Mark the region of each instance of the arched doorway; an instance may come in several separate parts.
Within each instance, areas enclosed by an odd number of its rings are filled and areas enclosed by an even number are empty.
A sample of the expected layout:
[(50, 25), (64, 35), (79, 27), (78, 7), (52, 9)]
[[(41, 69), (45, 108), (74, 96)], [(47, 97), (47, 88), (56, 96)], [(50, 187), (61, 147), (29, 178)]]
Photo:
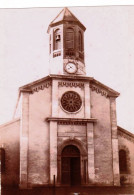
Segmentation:
[(67, 185), (80, 185), (81, 183), (80, 165), (80, 152), (78, 148), (76, 146), (72, 145), (67, 145), (69, 146), (65, 146), (62, 151), (61, 156), (61, 176), (62, 184)]

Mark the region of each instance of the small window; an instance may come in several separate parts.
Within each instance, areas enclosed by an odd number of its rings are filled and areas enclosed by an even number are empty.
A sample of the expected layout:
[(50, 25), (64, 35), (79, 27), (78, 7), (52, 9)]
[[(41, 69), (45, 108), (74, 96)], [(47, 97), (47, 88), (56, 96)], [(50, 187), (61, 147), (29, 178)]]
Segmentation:
[(62, 49), (61, 48), (61, 34), (59, 29), (57, 29), (54, 33), (54, 50)]
[(121, 149), (119, 152), (119, 163), (120, 173), (127, 173), (128, 169), (127, 171), (127, 155), (125, 150)]
[(66, 49), (74, 49), (74, 30), (72, 28), (68, 28), (66, 31)]
[(82, 53), (83, 49), (83, 43), (82, 38), (82, 34), (79, 30), (79, 51), (81, 51)]

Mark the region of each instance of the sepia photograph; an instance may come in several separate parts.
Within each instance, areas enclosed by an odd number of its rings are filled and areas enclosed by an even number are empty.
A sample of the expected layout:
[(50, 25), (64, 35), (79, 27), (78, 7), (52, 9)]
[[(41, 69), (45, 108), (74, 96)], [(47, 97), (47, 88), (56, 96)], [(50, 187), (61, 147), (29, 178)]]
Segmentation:
[(127, 195), (134, 194), (134, 6), (110, 5), (112, 6), (83, 6), (49, 7), (9, 8), (1, 8), (0, 11), (0, 187), (0, 195), (104, 195)]

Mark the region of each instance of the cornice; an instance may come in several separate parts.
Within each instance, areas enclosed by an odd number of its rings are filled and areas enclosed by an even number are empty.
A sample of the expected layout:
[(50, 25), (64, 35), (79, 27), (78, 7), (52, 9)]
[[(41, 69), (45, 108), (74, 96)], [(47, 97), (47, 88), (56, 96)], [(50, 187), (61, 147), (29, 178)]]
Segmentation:
[(61, 20), (63, 21), (59, 21), (55, 23), (50, 23), (50, 24), (48, 28), (47, 33), (49, 33), (50, 27), (54, 27), (57, 26), (58, 28), (58, 25), (65, 24), (65, 25), (70, 23), (72, 25), (77, 25), (83, 29), (85, 32), (86, 28), (83, 24), (78, 21), (71, 21)]
[(103, 96), (108, 97), (108, 92), (104, 89), (103, 89), (98, 86), (94, 84), (90, 84), (90, 86), (91, 90), (97, 92), (95, 93), (99, 93)]
[(105, 95), (108, 97), (117, 97), (121, 94), (111, 88), (105, 85), (97, 80), (93, 78), (92, 82), (91, 80), (91, 85), (93, 85), (101, 87), (102, 90), (106, 90), (107, 92)]
[(75, 123), (80, 123), (84, 125), (86, 123), (93, 123), (97, 122), (97, 119), (93, 118), (88, 119), (78, 118), (66, 118), (52, 117), (47, 117), (49, 118), (44, 119), (48, 122), (52, 121), (61, 122), (61, 124), (65, 122), (68, 122), (66, 123), (70, 122), (74, 123), (77, 122)]
[(77, 75), (62, 75), (50, 74), (50, 76), (49, 74), (50, 78), (56, 79), (60, 79), (73, 80), (78, 80), (89, 81), (95, 79), (92, 77)]
[[(91, 87), (92, 91), (96, 91), (97, 93), (101, 93), (101, 95), (103, 95), (107, 97), (115, 97), (115, 98), (119, 96), (119, 93), (116, 91), (103, 84), (96, 80), (92, 77), (85, 76), (73, 75), (59, 75), (51, 74), (43, 78), (30, 83), (19, 88), (20, 92), (25, 92), (32, 93), (36, 91), (37, 93), (40, 90), (44, 90), (42, 89), (47, 88), (51, 85), (51, 81), (54, 80), (59, 80), (59, 83), (61, 80), (60, 86), (64, 86), (63, 81), (71, 81), (72, 83), (77, 81), (77, 83), (80, 82), (89, 82), (90, 84), (90, 89)], [(81, 87), (85, 86), (83, 84), (80, 86), (80, 83), (79, 86), (80, 88)], [(77, 84), (74, 84), (74, 88), (75, 86)], [(69, 85), (68, 83), (67, 85)], [(73, 87), (73, 84), (72, 85)]]

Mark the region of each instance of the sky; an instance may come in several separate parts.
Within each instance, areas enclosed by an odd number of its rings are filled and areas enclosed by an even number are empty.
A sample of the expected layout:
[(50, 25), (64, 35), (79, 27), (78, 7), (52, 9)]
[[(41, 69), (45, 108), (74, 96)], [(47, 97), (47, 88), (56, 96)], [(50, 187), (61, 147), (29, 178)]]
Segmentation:
[[(93, 77), (104, 84), (119, 92), (120, 95), (117, 99), (117, 120), (118, 125), (133, 133), (134, 133), (134, 75), (134, 5), (130, 6), (97, 6), (69, 7), (70, 11), (83, 23), (86, 28), (85, 37), (85, 60), (87, 75)], [(62, 7), (58, 8), (30, 8), (8, 9), (0, 9), (0, 124), (10, 121), (12, 118), (16, 104), (19, 87), (43, 77), (49, 74), (49, 42), (47, 31), (48, 26), (50, 23), (57, 15), (61, 11)]]

